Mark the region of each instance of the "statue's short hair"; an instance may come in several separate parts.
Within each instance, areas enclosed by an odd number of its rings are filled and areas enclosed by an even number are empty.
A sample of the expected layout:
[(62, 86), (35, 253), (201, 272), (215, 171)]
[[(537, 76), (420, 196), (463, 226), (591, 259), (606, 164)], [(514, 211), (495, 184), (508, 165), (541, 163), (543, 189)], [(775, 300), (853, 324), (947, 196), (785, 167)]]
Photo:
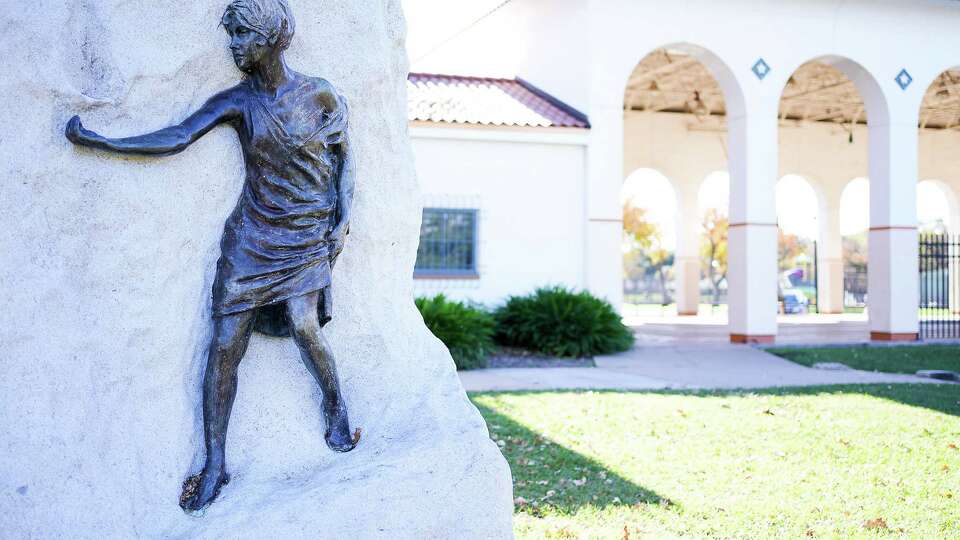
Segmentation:
[(232, 0), (225, 10), (223, 17), (232, 14), (240, 22), (254, 31), (264, 36), (273, 44), (283, 50), (289, 47), (295, 31), (295, 21), (291, 10), (286, 0)]

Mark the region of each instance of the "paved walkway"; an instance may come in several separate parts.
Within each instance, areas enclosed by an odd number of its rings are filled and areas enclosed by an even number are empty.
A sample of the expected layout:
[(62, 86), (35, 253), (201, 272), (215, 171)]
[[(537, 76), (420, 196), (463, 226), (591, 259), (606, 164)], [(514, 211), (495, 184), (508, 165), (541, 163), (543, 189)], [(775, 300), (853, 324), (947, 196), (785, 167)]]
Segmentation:
[[(729, 331), (725, 316), (702, 315), (695, 317), (662, 316), (626, 318), (626, 323), (635, 329), (639, 345), (663, 345), (683, 343), (723, 344), (729, 342)], [(869, 341), (869, 330), (866, 315), (860, 314), (841, 314), (837, 315), (791, 315), (778, 317), (778, 328), (776, 340), (778, 344), (824, 344), (857, 343)]]
[(753, 347), (723, 343), (675, 343), (655, 345), (638, 340), (638, 344), (634, 349), (618, 355), (598, 357), (596, 368), (519, 368), (476, 370), (459, 373), (467, 391), (567, 389), (722, 389), (857, 383), (891, 383), (909, 382), (930, 383), (934, 381), (913, 376), (851, 370), (839, 371), (808, 368), (780, 358)]

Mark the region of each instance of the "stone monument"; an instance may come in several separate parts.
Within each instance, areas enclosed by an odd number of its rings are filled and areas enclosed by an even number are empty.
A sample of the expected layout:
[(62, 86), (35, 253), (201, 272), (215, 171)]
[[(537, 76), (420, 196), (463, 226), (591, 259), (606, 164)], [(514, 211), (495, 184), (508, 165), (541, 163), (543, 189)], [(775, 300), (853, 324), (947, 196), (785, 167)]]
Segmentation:
[(142, 2), (68, 0), (6, 5), (0, 13), (2, 49), (16, 52), (0, 80), (4, 122), (0, 130), (0, 299), (0, 428), (0, 532), (11, 537), (324, 538), (495, 538), (511, 536), (510, 472), (460, 385), (447, 350), (426, 330), (412, 302), (411, 279), (420, 219), (419, 199), (406, 132), (403, 23), (398, 0), (289, 0), (297, 19), (296, 41), (286, 54), (291, 68), (330, 80), (350, 105), (350, 144), (357, 166), (350, 238), (333, 274), (337, 316), (323, 328), (335, 356), (351, 424), (362, 429), (362, 443), (349, 453), (335, 453), (326, 446), (322, 396), (290, 338), (254, 336), (239, 369), (240, 382), (230, 425), (226, 467), (233, 479), (201, 517), (185, 514), (177, 505), (185, 472), (203, 466), (201, 386), (210, 334), (211, 296), (223, 224), (242, 192), (244, 167), (236, 135), (231, 128), (217, 127), (178, 156), (158, 158), (120, 157), (70, 145), (62, 129), (72, 114), (114, 136), (136, 135), (178, 123), (217, 92), (236, 84), (237, 73), (218, 22), (228, 1), (165, 0)]

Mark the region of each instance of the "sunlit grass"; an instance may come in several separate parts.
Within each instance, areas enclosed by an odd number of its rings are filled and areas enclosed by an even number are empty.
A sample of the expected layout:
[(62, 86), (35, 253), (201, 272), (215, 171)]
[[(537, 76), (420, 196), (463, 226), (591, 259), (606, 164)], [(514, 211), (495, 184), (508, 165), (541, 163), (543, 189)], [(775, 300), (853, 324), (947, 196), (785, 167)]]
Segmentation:
[(590, 392), (490, 393), (472, 395), (513, 470), (516, 502), (515, 527), (518, 538), (655, 538), (683, 536), (697, 538), (872, 538), (877, 536), (915, 538), (960, 538), (960, 386), (873, 385), (777, 390), (762, 393)]

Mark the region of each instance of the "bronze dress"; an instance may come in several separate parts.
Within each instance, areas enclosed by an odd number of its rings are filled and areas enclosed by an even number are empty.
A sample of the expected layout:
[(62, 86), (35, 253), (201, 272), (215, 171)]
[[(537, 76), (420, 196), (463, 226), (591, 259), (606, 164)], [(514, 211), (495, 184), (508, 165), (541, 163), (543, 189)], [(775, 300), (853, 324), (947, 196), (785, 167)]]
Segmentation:
[[(242, 194), (224, 229), (213, 292), (213, 312), (220, 316), (258, 309), (257, 329), (273, 335), (287, 335), (287, 330), (282, 301), (317, 291), (322, 292), (318, 310), (322, 325), (331, 319), (329, 288), (335, 248), (326, 236), (337, 223), (339, 163), (337, 147), (344, 140), (347, 127), (346, 103), (325, 80), (304, 77), (297, 86), (284, 93), (272, 108), (245, 80), (235, 88), (242, 93), (243, 115), (235, 124), (245, 160), (246, 176)], [(325, 110), (321, 103), (325, 101), (336, 103), (335, 110)], [(334, 95), (334, 100), (317, 99), (324, 92)]]

